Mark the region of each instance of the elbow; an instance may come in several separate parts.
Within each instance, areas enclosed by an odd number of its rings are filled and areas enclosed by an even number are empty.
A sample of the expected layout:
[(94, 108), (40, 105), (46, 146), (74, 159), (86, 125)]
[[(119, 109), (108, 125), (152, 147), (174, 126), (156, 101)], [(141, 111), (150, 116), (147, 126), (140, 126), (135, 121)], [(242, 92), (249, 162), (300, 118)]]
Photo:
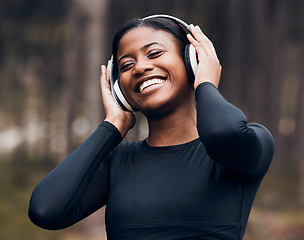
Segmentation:
[(219, 162), (227, 164), (231, 163), (237, 165), (238, 164), (244, 168), (249, 171), (258, 167), (257, 165), (260, 164), (255, 160), (260, 158), (261, 152), (261, 146), (252, 129), (248, 128), (246, 122), (241, 122), (238, 124), (230, 124), (228, 123), (211, 127), (201, 133), (199, 132), (202, 141), (206, 147), (207, 151), (211, 158)]
[(38, 204), (31, 201), (29, 207), (28, 212), (28, 216), (31, 221), (37, 226), (44, 229), (49, 230), (59, 230), (65, 228), (60, 226), (58, 219), (54, 215), (54, 211), (51, 211), (46, 208), (43, 204)]
[(198, 130), (200, 137), (202, 141), (206, 146), (207, 148), (211, 149), (215, 148), (216, 149), (224, 149), (228, 150), (232, 148), (230, 147), (235, 147), (238, 142), (242, 141), (242, 138), (248, 133), (247, 122), (243, 121), (237, 124), (235, 122), (229, 123), (228, 121), (224, 123), (226, 124), (218, 123), (220, 124), (214, 124), (207, 127), (206, 128), (203, 124), (203, 128), (198, 128)]
[(32, 222), (33, 223), (39, 227), (43, 228), (48, 229), (45, 225), (44, 223), (46, 218), (45, 217), (45, 213), (44, 215), (42, 210), (38, 207), (32, 206), (30, 205), (28, 212), (28, 216), (29, 218)]

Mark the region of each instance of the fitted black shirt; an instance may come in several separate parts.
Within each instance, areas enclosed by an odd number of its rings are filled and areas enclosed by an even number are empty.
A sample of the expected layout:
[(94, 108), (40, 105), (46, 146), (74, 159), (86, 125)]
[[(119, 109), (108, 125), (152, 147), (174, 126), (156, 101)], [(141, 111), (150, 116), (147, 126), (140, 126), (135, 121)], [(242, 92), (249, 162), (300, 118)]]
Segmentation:
[(242, 239), (244, 234), (249, 214), (258, 188), (271, 163), (274, 149), (274, 141), (267, 128), (255, 123), (248, 123), (244, 113), (224, 99), (215, 86), (209, 83), (203, 83), (198, 86), (196, 93), (199, 138), (186, 144), (164, 147), (150, 147), (146, 141), (134, 142), (122, 142), (120, 133), (112, 124), (104, 121), (91, 136), (39, 183), (33, 193), (30, 203), (29, 216), (34, 223), (43, 228), (50, 229), (60, 229), (68, 227), (86, 217), (106, 204), (106, 227), (108, 239), (143, 239), (147, 240), (166, 239), (202, 239), (206, 240), (223, 239)]

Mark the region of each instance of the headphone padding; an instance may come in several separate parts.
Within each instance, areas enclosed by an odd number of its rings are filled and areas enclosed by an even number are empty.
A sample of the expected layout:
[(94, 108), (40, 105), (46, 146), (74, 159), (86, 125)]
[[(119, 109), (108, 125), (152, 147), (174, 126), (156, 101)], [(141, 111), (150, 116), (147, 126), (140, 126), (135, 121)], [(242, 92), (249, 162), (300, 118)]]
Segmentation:
[(110, 82), (112, 94), (115, 100), (121, 108), (122, 109), (126, 111), (134, 111), (134, 110), (130, 105), (125, 98), (121, 89), (119, 78), (119, 75), (117, 67), (116, 68), (113, 62), (113, 56), (111, 56), (111, 62), (112, 62), (110, 70)]
[(195, 75), (196, 75), (197, 65), (197, 60), (196, 51), (193, 45), (191, 44), (187, 44), (185, 48), (184, 60), (189, 79), (191, 83), (194, 83)]
[(115, 94), (113, 94), (116, 101), (123, 110), (131, 111), (131, 112), (135, 110), (131, 107), (131, 106), (127, 101), (122, 92), (121, 87), (119, 83), (119, 79), (117, 80), (116, 80), (113, 87), (113, 91), (111, 91)]

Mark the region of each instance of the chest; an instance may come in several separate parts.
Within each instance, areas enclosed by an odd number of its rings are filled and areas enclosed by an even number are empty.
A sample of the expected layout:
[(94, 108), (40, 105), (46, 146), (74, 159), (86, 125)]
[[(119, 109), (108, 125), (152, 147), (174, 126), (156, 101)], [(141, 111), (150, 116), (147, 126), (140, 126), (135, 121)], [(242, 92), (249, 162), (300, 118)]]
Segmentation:
[(242, 186), (234, 174), (212, 160), (202, 151), (183, 151), (183, 152), (164, 154), (145, 154), (127, 155), (126, 157), (112, 163), (110, 177), (110, 184), (106, 218), (108, 222), (117, 224), (117, 220), (121, 223), (134, 222), (161, 221), (190, 221), (199, 221), (210, 220), (215, 217), (215, 213), (230, 206), (236, 205), (241, 206)]

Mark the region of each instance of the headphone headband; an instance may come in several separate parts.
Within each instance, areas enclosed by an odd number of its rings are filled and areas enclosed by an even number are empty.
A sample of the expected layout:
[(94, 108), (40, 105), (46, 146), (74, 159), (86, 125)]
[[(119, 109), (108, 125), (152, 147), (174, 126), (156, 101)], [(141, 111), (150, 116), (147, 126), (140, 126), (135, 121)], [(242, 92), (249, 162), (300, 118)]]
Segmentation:
[(153, 15), (142, 18), (142, 20), (150, 19), (155, 18), (166, 18), (171, 19), (175, 21), (179, 24), (181, 25), (189, 31), (190, 31), (189, 26), (187, 23), (180, 19), (176, 17), (168, 15), (160, 14), (156, 14), (158, 15)]

